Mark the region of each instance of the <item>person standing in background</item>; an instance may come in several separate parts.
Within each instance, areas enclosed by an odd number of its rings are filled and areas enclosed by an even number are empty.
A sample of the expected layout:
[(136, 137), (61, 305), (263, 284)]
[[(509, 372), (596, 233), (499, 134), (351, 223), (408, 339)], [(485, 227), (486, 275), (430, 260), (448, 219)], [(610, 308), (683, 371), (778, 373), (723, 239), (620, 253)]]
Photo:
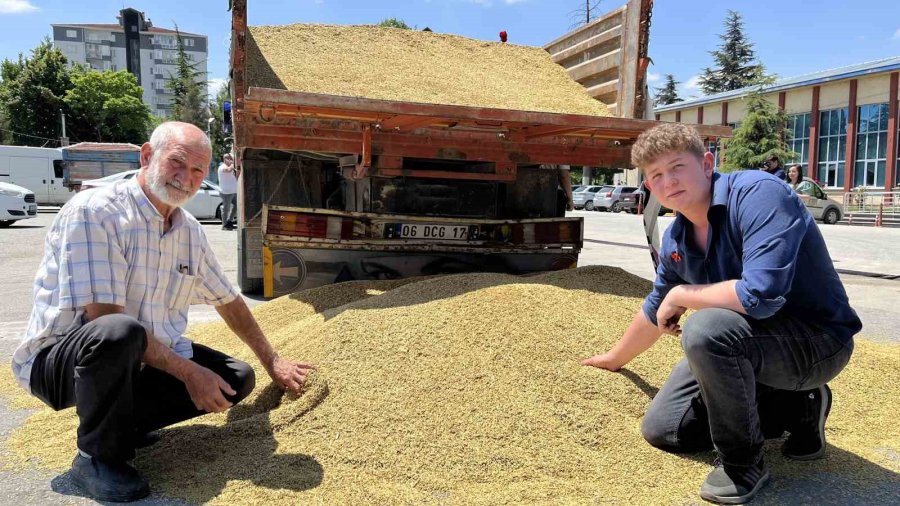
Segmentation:
[(223, 230), (233, 230), (236, 211), (237, 181), (239, 174), (238, 170), (234, 165), (233, 157), (230, 153), (226, 153), (223, 157), (223, 161), (218, 168), (218, 175), (220, 191), (220, 196), (222, 200), (222, 208), (221, 217)]

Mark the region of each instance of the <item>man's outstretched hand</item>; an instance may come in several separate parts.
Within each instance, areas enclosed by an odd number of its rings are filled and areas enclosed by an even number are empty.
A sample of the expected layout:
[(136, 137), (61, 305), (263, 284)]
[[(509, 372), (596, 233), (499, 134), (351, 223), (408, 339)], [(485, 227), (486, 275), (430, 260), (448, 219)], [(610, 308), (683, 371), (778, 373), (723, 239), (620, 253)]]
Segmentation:
[(597, 355), (583, 360), (580, 362), (582, 365), (594, 367), (611, 371), (618, 371), (624, 364), (620, 364), (618, 360), (608, 353), (605, 354)]
[(311, 364), (300, 362), (294, 362), (280, 357), (276, 357), (268, 369), (269, 374), (273, 381), (284, 389), (296, 393), (300, 393), (308, 376), (316, 367)]

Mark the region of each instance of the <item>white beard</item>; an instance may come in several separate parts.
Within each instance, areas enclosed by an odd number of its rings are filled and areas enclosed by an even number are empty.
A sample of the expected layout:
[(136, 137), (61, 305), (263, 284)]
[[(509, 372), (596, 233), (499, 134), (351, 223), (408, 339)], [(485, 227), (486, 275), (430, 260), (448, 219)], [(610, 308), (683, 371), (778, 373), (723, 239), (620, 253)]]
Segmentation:
[(165, 181), (157, 163), (151, 162), (146, 173), (146, 180), (152, 194), (166, 205), (174, 207), (180, 207), (195, 195), (195, 190), (188, 185), (183, 185), (174, 179), (168, 182)]

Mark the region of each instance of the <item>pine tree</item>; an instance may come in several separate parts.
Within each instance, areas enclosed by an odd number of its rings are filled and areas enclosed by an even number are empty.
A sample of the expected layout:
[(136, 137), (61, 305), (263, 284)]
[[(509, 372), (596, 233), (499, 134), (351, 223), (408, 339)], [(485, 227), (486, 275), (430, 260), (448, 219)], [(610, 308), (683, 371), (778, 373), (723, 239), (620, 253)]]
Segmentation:
[(674, 103), (684, 101), (677, 94), (677, 85), (679, 82), (675, 81), (673, 74), (667, 74), (666, 77), (664, 86), (660, 88), (656, 88), (655, 106), (660, 106), (669, 105)]
[(171, 75), (166, 85), (174, 96), (173, 105), (169, 119), (193, 124), (204, 131), (208, 128), (207, 122), (208, 114), (205, 93), (206, 81), (202, 72), (196, 70), (196, 64), (190, 61), (184, 48), (183, 40), (176, 24), (176, 75)]
[[(786, 129), (786, 114), (763, 97), (763, 83), (756, 88), (746, 96), (747, 114), (739, 126), (734, 132), (734, 138), (724, 141), (725, 151), (724, 163), (721, 167), (721, 172), (732, 172), (737, 170), (758, 168), (761, 164), (775, 155), (781, 160), (790, 160), (798, 155), (787, 148), (788, 133)], [(771, 84), (771, 79), (766, 82)]]
[(740, 89), (754, 84), (764, 77), (764, 66), (756, 60), (753, 44), (745, 37), (742, 16), (737, 12), (729, 10), (725, 23), (725, 33), (718, 36), (722, 42), (718, 49), (710, 52), (715, 62), (715, 68), (705, 68), (700, 78), (699, 83), (704, 93), (709, 94)]

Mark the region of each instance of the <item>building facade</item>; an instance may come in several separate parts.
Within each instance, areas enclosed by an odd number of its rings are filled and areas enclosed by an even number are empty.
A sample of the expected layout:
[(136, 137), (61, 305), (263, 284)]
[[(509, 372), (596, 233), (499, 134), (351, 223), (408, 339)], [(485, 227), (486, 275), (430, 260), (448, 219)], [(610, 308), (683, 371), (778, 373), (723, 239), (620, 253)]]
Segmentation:
[[(781, 80), (765, 89), (765, 98), (785, 112), (788, 118), (789, 148), (798, 155), (784, 165), (799, 163), (807, 176), (816, 179), (831, 195), (861, 188), (873, 191), (895, 191), (900, 188), (898, 141), (898, 74), (900, 70), (900, 56)], [(745, 88), (660, 107), (653, 109), (657, 120), (698, 124), (716, 124), (738, 126), (746, 115), (745, 97), (752, 88)], [(710, 150), (716, 152), (717, 144), (710, 143)]]
[[(110, 70), (115, 71), (126, 70), (134, 74), (143, 90), (143, 99), (154, 115), (166, 116), (172, 107), (173, 98), (165, 83), (176, 73), (177, 39), (176, 30), (155, 27), (143, 12), (128, 8), (120, 11), (119, 24), (52, 24), (54, 45), (69, 59), (69, 65), (82, 64), (99, 71)], [(193, 63), (200, 79), (204, 81), (204, 96), (207, 71), (208, 39), (205, 35), (180, 32), (187, 58)]]

